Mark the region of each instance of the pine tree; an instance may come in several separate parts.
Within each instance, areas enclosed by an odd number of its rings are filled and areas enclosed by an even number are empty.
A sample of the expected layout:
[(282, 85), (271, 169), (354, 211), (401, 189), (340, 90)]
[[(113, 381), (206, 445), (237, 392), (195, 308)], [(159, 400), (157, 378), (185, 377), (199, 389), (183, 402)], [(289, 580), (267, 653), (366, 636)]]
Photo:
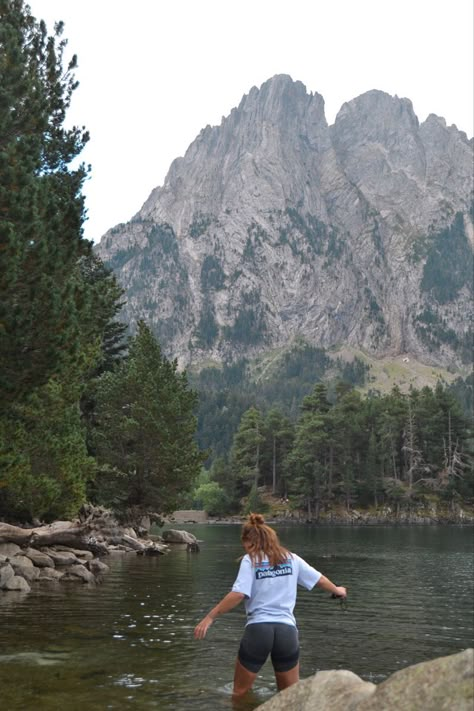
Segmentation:
[(48, 36), (44, 22), (37, 22), (23, 0), (0, 0), (0, 363), (0, 409), (22, 399), (75, 358), (80, 350), (80, 280), (77, 273), (78, 258), (91, 252), (90, 244), (83, 238), (84, 203), (81, 191), (87, 171), (83, 165), (72, 170), (67, 167), (79, 154), (88, 139), (87, 131), (76, 127), (65, 130), (63, 123), (76, 83), (74, 78), (75, 56), (64, 69), (63, 58), (66, 42), (62, 37), (63, 24), (57, 23), (53, 37)]
[(94, 435), (97, 458), (105, 473), (96, 483), (95, 497), (99, 500), (112, 479), (115, 499), (121, 501), (125, 507), (151, 508), (160, 512), (172, 511), (178, 505), (180, 498), (190, 487), (194, 479), (199, 473), (203, 457), (195, 442), (196, 419), (193, 414), (197, 404), (197, 395), (189, 388), (185, 372), (178, 372), (176, 361), (169, 361), (163, 356), (159, 345), (145, 323), (139, 322), (136, 336), (131, 340), (128, 357), (113, 370), (102, 375), (97, 389), (96, 424)]
[(277, 489), (281, 481), (284, 460), (291, 448), (294, 434), (294, 427), (287, 417), (285, 417), (279, 409), (275, 407), (270, 409), (266, 415), (264, 423), (264, 429), (265, 441), (263, 445), (262, 458), (262, 468), (265, 467), (271, 471), (272, 492), (273, 496), (277, 493)]
[(302, 495), (306, 503), (308, 519), (312, 519), (314, 504), (316, 520), (318, 519), (321, 506), (325, 499), (327, 448), (328, 437), (325, 427), (325, 420), (320, 413), (308, 410), (303, 413), (297, 424), (293, 449), (288, 458), (287, 465), (292, 474), (288, 482), (291, 491)]
[(330, 412), (330, 416), (336, 461), (335, 465), (338, 476), (338, 483), (347, 511), (351, 508), (362, 473), (362, 466), (368, 446), (368, 440), (369, 434), (366, 429), (364, 419), (363, 405), (360, 395), (357, 391), (343, 387), (339, 391), (339, 398)]
[(253, 481), (253, 486), (256, 492), (259, 485), (260, 478), (261, 454), (261, 448), (264, 441), (264, 425), (262, 416), (259, 410), (253, 407), (244, 413), (240, 422), (239, 427), (234, 437), (231, 457), (236, 476), (238, 479), (247, 484)]

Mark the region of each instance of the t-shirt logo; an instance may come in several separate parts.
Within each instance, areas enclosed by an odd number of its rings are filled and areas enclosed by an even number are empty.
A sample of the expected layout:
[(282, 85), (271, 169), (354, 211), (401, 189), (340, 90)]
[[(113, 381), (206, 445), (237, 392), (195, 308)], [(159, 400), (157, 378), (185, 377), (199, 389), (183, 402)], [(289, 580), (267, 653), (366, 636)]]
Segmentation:
[(275, 566), (270, 566), (269, 563), (263, 563), (256, 567), (256, 573), (255, 571), (256, 579), (259, 580), (269, 578), (274, 578), (283, 576), (292, 575), (293, 573), (291, 562), (287, 561), (287, 562), (279, 564)]

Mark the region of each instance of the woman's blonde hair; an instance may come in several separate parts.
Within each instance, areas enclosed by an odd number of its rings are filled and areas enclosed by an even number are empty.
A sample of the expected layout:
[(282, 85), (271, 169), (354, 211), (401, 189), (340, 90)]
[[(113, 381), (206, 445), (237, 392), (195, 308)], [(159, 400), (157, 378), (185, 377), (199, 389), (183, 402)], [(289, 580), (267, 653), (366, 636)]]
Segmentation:
[(250, 556), (252, 563), (259, 563), (266, 557), (272, 566), (277, 565), (286, 561), (289, 555), (288, 550), (281, 546), (277, 533), (271, 527), (266, 524), (263, 515), (256, 513), (251, 513), (248, 517), (247, 522), (243, 525), (241, 535), (241, 542), (249, 545), (247, 552)]

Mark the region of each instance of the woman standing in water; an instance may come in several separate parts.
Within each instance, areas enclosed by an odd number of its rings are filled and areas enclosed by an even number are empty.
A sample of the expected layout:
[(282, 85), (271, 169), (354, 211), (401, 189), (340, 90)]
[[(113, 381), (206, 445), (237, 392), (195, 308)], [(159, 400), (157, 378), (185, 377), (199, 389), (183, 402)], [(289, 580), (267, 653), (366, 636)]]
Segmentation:
[(258, 673), (270, 653), (279, 691), (299, 681), (299, 644), (295, 618), (293, 614), (298, 584), (309, 590), (316, 586), (339, 597), (346, 597), (346, 587), (337, 586), (298, 556), (282, 547), (275, 531), (265, 523), (262, 514), (251, 514), (242, 529), (241, 540), (246, 553), (242, 559), (237, 577), (231, 591), (207, 614), (195, 628), (194, 635), (197, 639), (203, 639), (215, 618), (231, 610), (245, 598), (247, 624), (240, 644), (234, 675), (234, 696), (242, 696), (251, 688)]

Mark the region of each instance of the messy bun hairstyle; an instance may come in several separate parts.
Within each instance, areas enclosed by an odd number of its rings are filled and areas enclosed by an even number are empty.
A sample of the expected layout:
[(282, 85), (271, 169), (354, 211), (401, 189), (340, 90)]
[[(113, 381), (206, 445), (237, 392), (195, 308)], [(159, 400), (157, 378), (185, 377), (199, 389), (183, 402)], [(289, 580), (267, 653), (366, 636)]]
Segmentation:
[(281, 546), (276, 532), (269, 526), (265, 522), (263, 515), (256, 513), (250, 513), (246, 522), (242, 527), (241, 538), (242, 543), (247, 545), (247, 551), (253, 563), (259, 563), (265, 558), (269, 560), (270, 564), (274, 566), (285, 562), (289, 556), (289, 552)]

